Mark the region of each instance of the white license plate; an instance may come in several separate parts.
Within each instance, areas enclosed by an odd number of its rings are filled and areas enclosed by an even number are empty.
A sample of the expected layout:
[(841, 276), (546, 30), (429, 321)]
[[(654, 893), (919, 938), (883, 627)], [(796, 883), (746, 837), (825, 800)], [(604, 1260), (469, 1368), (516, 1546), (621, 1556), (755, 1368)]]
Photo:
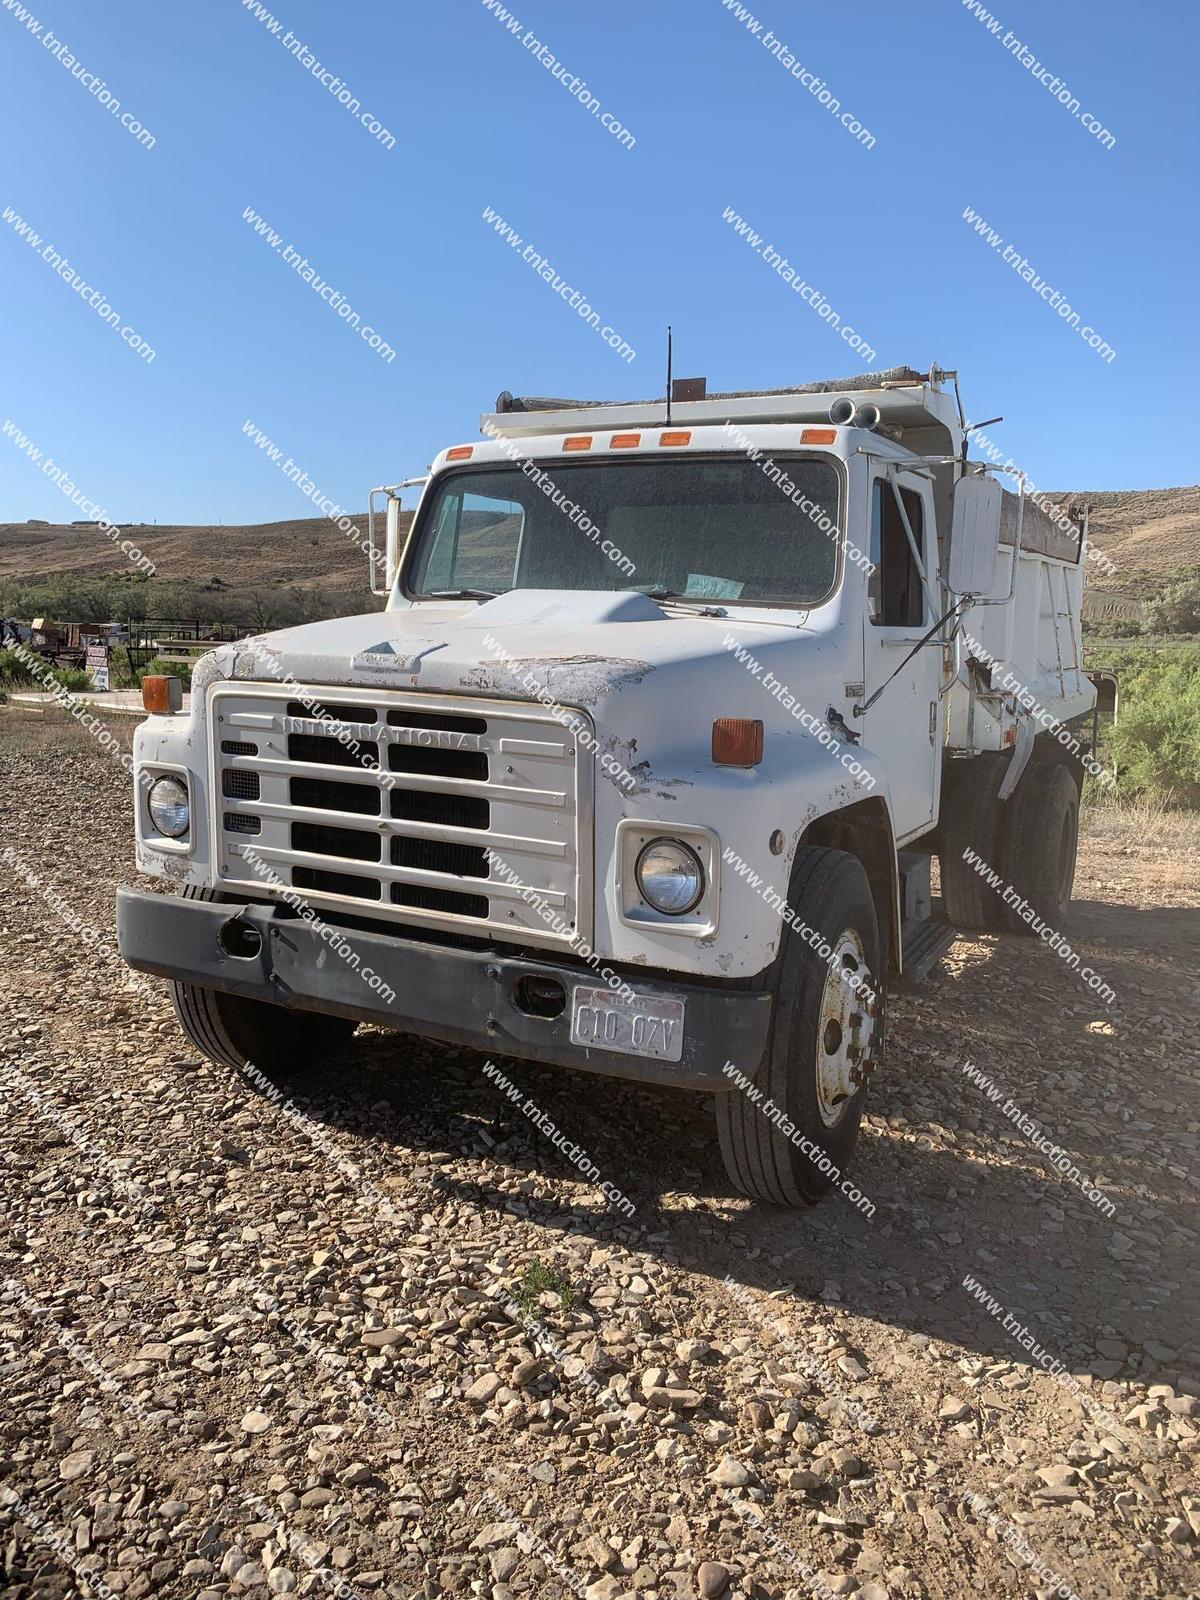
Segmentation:
[(631, 1003), (621, 1000), (611, 989), (576, 987), (572, 994), (571, 1043), (669, 1061), (679, 1061), (682, 1054), (685, 1006), (683, 1001), (639, 997)]

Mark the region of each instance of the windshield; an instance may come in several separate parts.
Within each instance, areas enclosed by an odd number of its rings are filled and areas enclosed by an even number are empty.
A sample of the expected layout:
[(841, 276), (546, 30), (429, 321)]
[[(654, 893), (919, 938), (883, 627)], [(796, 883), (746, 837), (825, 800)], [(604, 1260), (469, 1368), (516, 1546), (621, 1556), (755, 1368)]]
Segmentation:
[(407, 591), (416, 597), (470, 591), (482, 596), (520, 588), (583, 590), (642, 589), (659, 594), (742, 603), (812, 605), (833, 590), (837, 574), (839, 478), (828, 459), (782, 455), (769, 462), (727, 457), (593, 462), (558, 461), (471, 468), (443, 475), (423, 503), (406, 569)]

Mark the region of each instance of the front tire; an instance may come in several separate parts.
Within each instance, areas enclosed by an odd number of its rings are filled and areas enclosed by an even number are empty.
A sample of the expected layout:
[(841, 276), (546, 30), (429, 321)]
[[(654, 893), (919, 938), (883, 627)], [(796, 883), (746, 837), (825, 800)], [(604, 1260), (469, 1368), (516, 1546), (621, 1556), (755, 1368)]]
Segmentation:
[(249, 1064), (272, 1078), (294, 1073), (320, 1061), (353, 1035), (356, 1025), (352, 1020), (318, 1013), (299, 1012), (230, 993), (172, 979), (172, 999), (179, 1024), (193, 1045), (210, 1060), (240, 1071)]
[[(765, 1058), (751, 1085), (718, 1095), (716, 1110), (722, 1156), (728, 1176), (738, 1189), (753, 1198), (789, 1207), (817, 1203), (844, 1171), (857, 1142), (867, 1091), (867, 1077), (882, 1025), (883, 967), (875, 907), (866, 875), (857, 858), (843, 851), (809, 846), (798, 851), (790, 899), (798, 926), (786, 926), (774, 981), (775, 1013)], [(813, 943), (827, 947), (832, 955), (823, 957)]]
[[(315, 1012), (301, 1012), (183, 981), (170, 980), (172, 1000), (178, 1022), (191, 1043), (210, 1060), (241, 1071), (249, 1062), (269, 1077), (282, 1077), (317, 1063), (350, 1038), (358, 1025), (352, 1020)], [(183, 890), (183, 898), (218, 902), (224, 898), (218, 891), (190, 885)]]

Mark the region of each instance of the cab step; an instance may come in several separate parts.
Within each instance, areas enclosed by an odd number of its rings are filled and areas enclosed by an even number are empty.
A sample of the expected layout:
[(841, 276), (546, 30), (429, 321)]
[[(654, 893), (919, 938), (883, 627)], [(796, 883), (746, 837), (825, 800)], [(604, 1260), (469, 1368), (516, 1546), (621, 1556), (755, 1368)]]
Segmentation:
[(903, 968), (899, 984), (901, 988), (913, 987), (923, 982), (933, 968), (950, 949), (958, 935), (957, 929), (943, 919), (931, 917), (919, 922), (905, 924), (901, 931)]
[(901, 931), (902, 965), (901, 988), (920, 984), (949, 949), (957, 936), (957, 930), (941, 915), (942, 901), (934, 899), (931, 890), (931, 856), (925, 851), (903, 850), (898, 853), (903, 921)]

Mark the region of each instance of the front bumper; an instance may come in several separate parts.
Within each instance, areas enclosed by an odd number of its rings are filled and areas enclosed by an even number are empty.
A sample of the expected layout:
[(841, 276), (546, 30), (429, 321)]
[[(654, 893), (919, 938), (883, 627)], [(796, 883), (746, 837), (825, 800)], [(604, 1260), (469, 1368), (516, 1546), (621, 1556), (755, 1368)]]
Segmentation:
[[(216, 902), (120, 889), (117, 898), (117, 941), (123, 958), (136, 970), (295, 1009), (339, 1015), (486, 1052), (583, 1069), (595, 1073), (709, 1091), (728, 1091), (733, 1083), (723, 1070), (728, 1061), (750, 1077), (762, 1060), (770, 1027), (773, 999), (768, 993), (646, 978), (626, 969), (619, 975), (637, 995), (685, 1003), (682, 1057), (677, 1063), (587, 1047), (570, 1041), (571, 992), (574, 986), (598, 987), (602, 980), (588, 969), (489, 951), (463, 950), (373, 932), (325, 929), (351, 948), (357, 963), (339, 954), (307, 920), (277, 916), (272, 906), (235, 901)], [(567, 1005), (557, 1017), (534, 1016), (516, 1004), (517, 985), (528, 978), (558, 980), (566, 991)], [(368, 982), (367, 973), (395, 993), (390, 1001)]]

